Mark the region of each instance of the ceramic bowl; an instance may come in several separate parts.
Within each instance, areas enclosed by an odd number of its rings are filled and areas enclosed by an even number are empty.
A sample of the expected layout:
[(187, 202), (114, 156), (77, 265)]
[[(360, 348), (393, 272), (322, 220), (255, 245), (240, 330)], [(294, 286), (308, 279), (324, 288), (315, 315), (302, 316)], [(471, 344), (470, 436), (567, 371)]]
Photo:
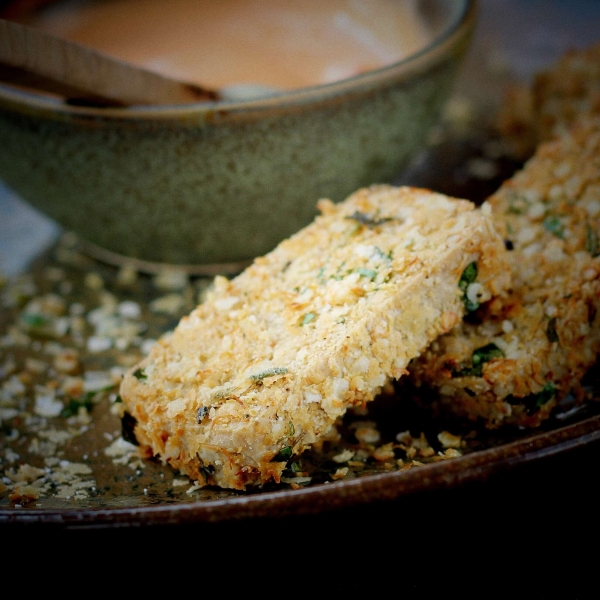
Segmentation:
[(242, 101), (205, 102), (186, 106), (110, 108), (76, 106), (7, 86), (0, 86), (0, 178), (14, 193), (82, 239), (90, 251), (111, 260), (129, 260), (142, 265), (178, 265), (192, 267), (198, 272), (232, 272), (275, 247), (277, 243), (309, 223), (316, 214), (316, 201), (324, 196), (338, 202), (364, 185), (392, 181), (426, 143), (427, 135), (439, 117), (472, 34), (477, 8), (475, 0), (422, 0), (423, 14), (437, 33), (427, 48), (395, 64), (333, 83)]

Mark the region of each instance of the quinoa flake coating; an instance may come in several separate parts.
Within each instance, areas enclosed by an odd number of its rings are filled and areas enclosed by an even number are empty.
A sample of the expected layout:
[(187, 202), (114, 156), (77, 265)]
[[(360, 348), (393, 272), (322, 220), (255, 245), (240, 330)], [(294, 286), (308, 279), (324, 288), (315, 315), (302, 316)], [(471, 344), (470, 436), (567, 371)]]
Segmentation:
[(546, 140), (552, 137), (566, 133), (571, 125), (581, 116), (585, 115), (589, 116), (600, 115), (600, 41), (584, 49), (571, 49), (564, 53), (555, 64), (535, 76), (532, 92), (532, 100), (538, 136), (540, 140)]
[(271, 481), (279, 482), (289, 460), (321, 439), (350, 406), (361, 406), (375, 397), (389, 380), (405, 375), (408, 363), (434, 339), (458, 324), (469, 307), (504, 291), (509, 283), (505, 246), (485, 213), (469, 201), (451, 198), (425, 189), (376, 185), (359, 190), (339, 204), (323, 199), (318, 204), (321, 213), (314, 222), (280, 244), (232, 280), (217, 276), (211, 294), (154, 347), (147, 358), (126, 373), (119, 390), (126, 411), (135, 419), (134, 434), (146, 456), (156, 456), (199, 483), (242, 490)]
[(538, 144), (566, 133), (578, 118), (600, 116), (600, 42), (596, 42), (584, 48), (570, 48), (549, 66), (535, 73), (532, 83), (516, 82), (507, 87), (497, 113), (495, 127), (503, 140), (508, 146), (515, 157), (524, 160), (530, 158), (534, 153)]
[(434, 390), (432, 406), (475, 421), (480, 420), (490, 429), (506, 424), (537, 428), (550, 414), (557, 403), (569, 397), (580, 404), (586, 396), (581, 379), (594, 364), (600, 351), (600, 185), (600, 118), (586, 117), (576, 124), (569, 134), (542, 144), (525, 166), (488, 199), (495, 226), (513, 250), (509, 253), (513, 286), (508, 296), (496, 298), (477, 311), (477, 322), (463, 322), (450, 333), (435, 340), (427, 351), (409, 366), (411, 380), (420, 388)]

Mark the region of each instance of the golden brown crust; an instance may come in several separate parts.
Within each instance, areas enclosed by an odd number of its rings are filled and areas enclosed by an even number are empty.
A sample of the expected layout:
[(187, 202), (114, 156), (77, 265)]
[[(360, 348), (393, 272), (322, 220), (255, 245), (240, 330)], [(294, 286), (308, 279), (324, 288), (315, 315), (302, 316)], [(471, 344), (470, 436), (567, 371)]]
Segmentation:
[[(410, 360), (419, 354), (433, 339), (455, 326), (466, 312), (464, 294), (481, 303), (508, 287), (504, 245), (485, 214), (468, 202), (421, 189), (380, 185), (359, 190), (342, 203), (318, 202), (322, 214), (310, 225), (287, 240), (231, 281), (218, 277), (208, 298), (179, 323), (175, 331), (157, 344), (146, 359), (127, 374), (119, 390), (127, 411), (138, 421), (134, 432), (142, 447), (200, 483), (238, 489), (279, 480), (291, 455), (298, 455), (322, 437), (349, 407), (370, 401), (391, 378), (402, 377)], [(478, 265), (478, 277), (466, 290), (458, 288), (462, 273), (471, 262)]]
[[(580, 400), (584, 397), (580, 379), (595, 362), (600, 348), (600, 223), (600, 118), (578, 123), (571, 133), (542, 145), (522, 170), (503, 185), (488, 201), (497, 230), (515, 247), (509, 254), (514, 289), (507, 297), (495, 299), (479, 311), (477, 324), (463, 323), (449, 334), (437, 340), (411, 367), (411, 375), (418, 386), (424, 385), (439, 391), (438, 407), (474, 420), (483, 420), (489, 428), (508, 423), (534, 428), (547, 418), (556, 404), (570, 393)], [(476, 350), (487, 347), (487, 351), (477, 353), (484, 359), (479, 376), (473, 362)], [(502, 352), (502, 356), (494, 356), (492, 343)]]

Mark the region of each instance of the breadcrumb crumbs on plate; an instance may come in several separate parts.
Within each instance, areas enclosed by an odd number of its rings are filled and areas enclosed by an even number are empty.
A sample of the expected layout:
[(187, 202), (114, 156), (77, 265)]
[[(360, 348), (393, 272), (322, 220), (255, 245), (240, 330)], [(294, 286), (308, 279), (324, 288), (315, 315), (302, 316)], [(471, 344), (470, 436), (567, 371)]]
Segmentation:
[(347, 467), (341, 467), (336, 470), (331, 476), (332, 480), (338, 480), (343, 479), (347, 476), (349, 472), (349, 468)]
[(457, 449), (461, 447), (462, 443), (462, 437), (453, 434), (447, 431), (443, 431), (438, 434), (437, 438), (444, 448), (447, 449), (452, 448)]
[(337, 462), (338, 463), (342, 463), (347, 462), (353, 458), (355, 454), (352, 450), (347, 449), (342, 452), (332, 457), (333, 461)]

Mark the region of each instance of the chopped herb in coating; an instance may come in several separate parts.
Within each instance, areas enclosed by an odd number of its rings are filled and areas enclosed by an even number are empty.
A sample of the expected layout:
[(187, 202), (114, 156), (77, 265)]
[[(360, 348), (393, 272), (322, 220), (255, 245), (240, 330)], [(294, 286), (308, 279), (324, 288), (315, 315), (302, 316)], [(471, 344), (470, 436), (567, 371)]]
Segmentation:
[(46, 316), (39, 314), (34, 314), (31, 313), (27, 314), (22, 314), (20, 317), (21, 320), (26, 326), (34, 328), (42, 327), (48, 324), (49, 320)]
[(271, 462), (287, 462), (291, 457), (293, 453), (291, 446), (284, 446), (271, 460)]
[(267, 377), (284, 374), (288, 372), (288, 369), (284, 367), (272, 367), (274, 368), (267, 369), (258, 373), (249, 376), (249, 379), (253, 381), (261, 381)]
[(373, 280), (377, 275), (377, 271), (370, 269), (364, 268), (360, 267), (362, 268), (358, 268), (356, 272), (362, 277), (364, 277)]
[(483, 365), (493, 359), (504, 356), (504, 354), (500, 348), (494, 343), (490, 343), (474, 350), (471, 361), (472, 363), (472, 367), (467, 367), (453, 371), (453, 377), (466, 376), (481, 376)]
[(473, 261), (465, 268), (459, 280), (458, 285), (459, 289), (463, 291), (463, 301), (467, 312), (472, 312), (479, 307), (479, 303), (471, 301), (468, 296), (468, 289), (470, 284), (474, 283), (478, 274), (477, 262)]
[(300, 326), (303, 326), (308, 324), (314, 320), (315, 320), (316, 316), (316, 314), (312, 312), (305, 314), (302, 318), (300, 322)]
[(559, 338), (556, 329), (556, 317), (549, 319), (548, 325), (546, 330), (546, 334), (548, 341), (553, 342), (558, 342)]
[(511, 214), (519, 215), (524, 214), (527, 210), (530, 204), (528, 199), (522, 195), (513, 191), (509, 192), (508, 199), (508, 208), (507, 212)]
[(287, 477), (295, 477), (301, 474), (305, 471), (300, 461), (295, 461), (293, 462), (289, 462), (286, 467), (283, 474)]
[(227, 398), (233, 395), (233, 389), (235, 388), (225, 388), (227, 389), (223, 389), (216, 392), (211, 395), (211, 400), (220, 400), (226, 398)]
[(458, 286), (461, 290), (466, 291), (468, 285), (472, 283), (476, 280), (478, 272), (477, 264), (475, 261), (466, 266), (459, 280)]
[(137, 378), (139, 380), (146, 380), (147, 376), (142, 368), (138, 368), (133, 372), (133, 376)]
[(513, 405), (524, 404), (527, 414), (531, 416), (536, 412), (544, 405), (554, 398), (556, 391), (556, 386), (551, 382), (547, 382), (541, 392), (520, 398), (511, 395), (506, 398), (507, 402)]
[(346, 262), (345, 260), (337, 269), (335, 274), (331, 275), (330, 278), (336, 281), (339, 281), (341, 280), (346, 276), (353, 272), (352, 271), (351, 269), (347, 269), (343, 270)]
[(586, 222), (586, 250), (593, 256), (591, 257), (596, 257), (600, 255), (600, 241), (598, 235), (590, 225)]
[(564, 236), (564, 226), (558, 217), (549, 215), (550, 216), (545, 217), (543, 223), (543, 227), (548, 231), (557, 237), (562, 239)]
[(344, 217), (347, 219), (352, 219), (365, 226), (371, 228), (393, 220), (394, 218), (388, 217), (377, 219), (359, 211), (355, 211), (351, 216)]
[(387, 254), (383, 252), (383, 250), (377, 246), (375, 246), (375, 250), (377, 255), (382, 259), (390, 261), (393, 259), (393, 249), (390, 249), (388, 253)]

